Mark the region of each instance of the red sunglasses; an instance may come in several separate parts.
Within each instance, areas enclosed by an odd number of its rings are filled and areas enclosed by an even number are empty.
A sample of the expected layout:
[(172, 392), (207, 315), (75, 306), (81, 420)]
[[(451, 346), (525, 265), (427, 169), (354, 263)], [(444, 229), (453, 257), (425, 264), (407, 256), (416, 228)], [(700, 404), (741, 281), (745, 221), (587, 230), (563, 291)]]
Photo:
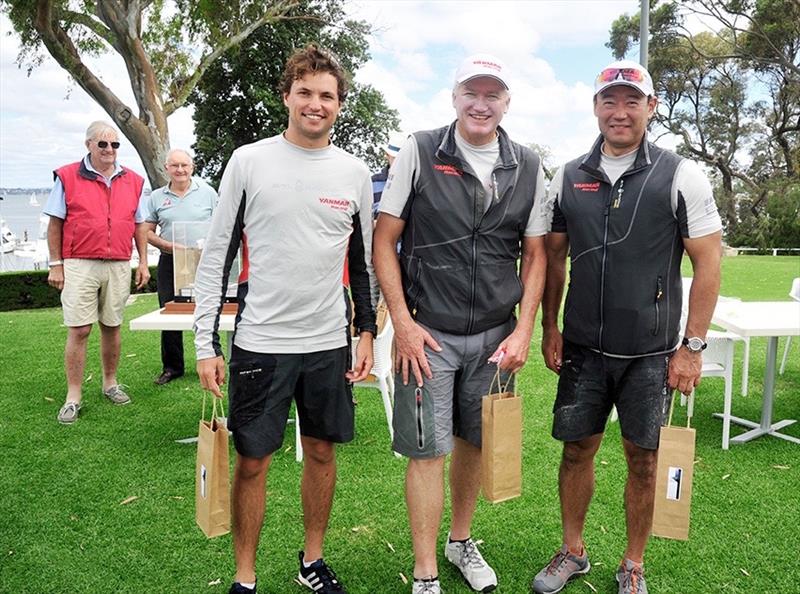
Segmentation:
[(642, 83), (645, 79), (645, 74), (640, 70), (633, 68), (607, 68), (600, 73), (597, 78), (597, 82), (609, 82), (620, 79), (634, 83)]

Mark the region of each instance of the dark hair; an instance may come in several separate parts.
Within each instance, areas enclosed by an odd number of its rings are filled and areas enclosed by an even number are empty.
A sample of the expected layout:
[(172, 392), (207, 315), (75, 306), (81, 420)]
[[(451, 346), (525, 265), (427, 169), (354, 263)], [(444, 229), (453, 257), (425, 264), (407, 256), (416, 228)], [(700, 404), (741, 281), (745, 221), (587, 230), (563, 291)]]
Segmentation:
[(285, 95), (290, 93), (293, 82), (300, 79), (309, 73), (330, 73), (337, 81), (337, 90), (339, 102), (344, 102), (348, 92), (349, 83), (347, 74), (332, 53), (313, 44), (309, 44), (304, 48), (296, 50), (287, 61), (281, 81), (281, 92)]

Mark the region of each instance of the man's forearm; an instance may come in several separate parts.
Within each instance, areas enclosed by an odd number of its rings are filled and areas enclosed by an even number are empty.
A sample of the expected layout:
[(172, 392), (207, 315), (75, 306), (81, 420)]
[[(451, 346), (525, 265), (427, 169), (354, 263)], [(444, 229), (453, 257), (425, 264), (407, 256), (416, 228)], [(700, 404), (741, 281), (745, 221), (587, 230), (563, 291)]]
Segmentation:
[(519, 308), (519, 316), (517, 327), (523, 328), (532, 333), (536, 315), (543, 296), (547, 259), (545, 254), (543, 238), (526, 238), (520, 268), (520, 276), (522, 281), (523, 293)]
[(391, 245), (385, 245), (385, 242), (379, 240), (374, 242), (373, 249), (373, 263), (381, 291), (386, 301), (391, 317), (396, 323), (403, 319), (411, 317), (404, 296), (400, 268), (396, 252), (396, 243)]
[(47, 239), (49, 255), (51, 261), (62, 260), (63, 219), (51, 216), (49, 220), (47, 232)]
[(694, 255), (692, 259), (694, 275), (690, 291), (687, 322), (685, 336), (694, 336), (705, 337), (710, 325), (719, 292), (720, 282), (720, 259), (714, 246), (710, 246), (704, 253)]
[(146, 223), (136, 223), (134, 238), (139, 259), (140, 264), (143, 263), (147, 266), (147, 235), (148, 227)]

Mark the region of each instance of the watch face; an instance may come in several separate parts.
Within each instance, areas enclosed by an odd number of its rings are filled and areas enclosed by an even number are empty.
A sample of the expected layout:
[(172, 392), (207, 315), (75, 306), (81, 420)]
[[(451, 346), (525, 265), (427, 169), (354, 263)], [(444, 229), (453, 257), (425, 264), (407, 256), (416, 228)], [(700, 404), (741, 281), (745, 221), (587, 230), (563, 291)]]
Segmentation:
[(703, 349), (704, 343), (701, 338), (693, 337), (688, 339), (687, 345), (690, 350), (694, 352), (698, 352)]

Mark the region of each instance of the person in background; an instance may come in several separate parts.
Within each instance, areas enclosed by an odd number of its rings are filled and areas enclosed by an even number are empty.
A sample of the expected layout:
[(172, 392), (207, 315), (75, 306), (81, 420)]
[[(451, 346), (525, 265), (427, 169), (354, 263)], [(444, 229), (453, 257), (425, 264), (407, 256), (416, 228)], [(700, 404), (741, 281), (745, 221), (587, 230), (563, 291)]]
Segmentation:
[[(436, 546), (443, 511), (445, 457), (452, 452), (449, 472), (452, 518), (443, 556), (457, 567), (473, 591), (489, 592), (498, 586), (497, 574), (481, 555), (471, 530), (479, 490), (482, 435), (481, 403), (498, 368), (486, 362), (493, 355), (499, 356), (503, 379), (520, 370), (527, 360), (536, 312), (542, 295), (545, 267), (544, 236), (547, 230), (537, 214), (545, 194), (543, 169), (539, 157), (530, 149), (512, 141), (499, 125), (510, 104), (507, 67), (498, 58), (481, 53), (464, 59), (457, 71), (451, 98), (457, 119), (445, 127), (413, 134), (403, 146), (393, 166), (381, 202), (374, 243), (376, 273), (395, 328), (396, 366), (393, 449), (409, 458), (406, 476), (406, 499), (415, 558), (413, 594), (440, 594)], [(403, 237), (398, 260), (397, 242)]]
[(130, 292), (132, 243), (135, 239), (139, 262), (135, 274), (135, 287), (142, 288), (151, 279), (147, 265), (146, 204), (143, 194), (144, 178), (117, 162), (117, 151), (120, 145), (116, 129), (106, 121), (94, 121), (86, 130), (85, 143), (88, 153), (82, 160), (54, 170), (54, 185), (43, 212), (50, 216), (47, 234), (49, 253), (49, 284), (60, 291), (67, 336), (64, 359), (67, 383), (67, 399), (56, 417), (61, 424), (72, 424), (78, 419), (81, 408), (87, 345), (93, 324), (99, 322), (102, 369), (102, 394), (115, 405), (125, 405), (132, 401), (116, 378), (122, 344), (120, 332), (125, 304)]
[[(563, 589), (568, 581), (589, 571), (590, 564), (583, 537), (585, 520), (594, 489), (594, 459), (602, 441), (609, 412), (616, 405), (628, 471), (624, 496), (628, 543), (616, 574), (619, 594), (647, 594), (642, 559), (652, 526), (659, 430), (666, 420), (673, 389), (689, 394), (700, 382), (703, 350), (720, 283), (721, 225), (710, 183), (698, 165), (648, 141), (646, 127), (658, 104), (650, 74), (636, 62), (619, 60), (602, 69), (595, 82), (594, 111), (601, 133), (588, 153), (564, 165), (553, 178), (543, 216), (551, 221), (547, 238), (547, 278), (543, 302), (543, 357), (548, 368), (559, 375), (552, 434), (563, 443), (559, 480), (563, 543), (547, 565), (535, 576), (531, 587), (536, 594), (552, 594)], [(694, 271), (685, 330), (680, 329), (682, 298), (681, 260), (686, 251)], [(557, 323), (565, 283), (567, 254), (570, 258), (570, 279), (564, 308), (563, 335)]]
[(377, 219), (379, 212), (379, 207), (383, 191), (388, 179), (390, 169), (403, 143), (405, 142), (407, 135), (397, 131), (389, 133), (389, 140), (383, 147), (383, 151), (387, 162), (380, 172), (372, 175), (372, 181), (373, 203), (372, 208), (373, 218)]
[[(173, 149), (167, 155), (165, 169), (170, 179), (168, 184), (153, 191), (148, 199), (147, 238), (149, 243), (160, 250), (157, 274), (157, 285), (159, 304), (162, 308), (167, 302), (175, 299), (174, 274), (174, 249), (187, 247), (175, 245), (173, 232), (175, 223), (200, 223), (209, 222), (218, 201), (216, 191), (203, 181), (193, 176), (194, 162), (188, 152), (182, 149)], [(164, 385), (176, 378), (183, 376), (185, 371), (182, 331), (161, 331), (161, 349), (162, 371), (155, 381), (155, 385)], [(158, 225), (161, 232), (155, 233)]]

